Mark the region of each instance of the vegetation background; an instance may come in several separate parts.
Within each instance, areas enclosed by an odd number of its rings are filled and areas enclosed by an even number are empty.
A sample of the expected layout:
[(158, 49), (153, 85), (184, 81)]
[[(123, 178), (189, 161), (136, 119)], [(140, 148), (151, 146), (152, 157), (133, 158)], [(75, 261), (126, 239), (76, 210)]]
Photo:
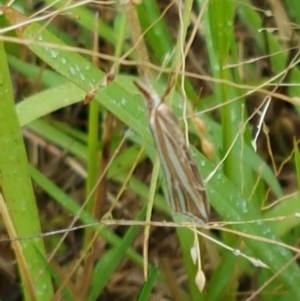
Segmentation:
[[(1, 2), (0, 31), (0, 190), (1, 231), (0, 246), (0, 300), (7, 300), (227, 300), (300, 300), (299, 239), (299, 82), (299, 0), (275, 1), (223, 0), (65, 1), (16, 1)], [(209, 223), (197, 229), (205, 248), (201, 252), (202, 266), (192, 263), (190, 252), (196, 228), (173, 223), (164, 193), (165, 183), (159, 168), (154, 145), (149, 131), (144, 100), (132, 82), (146, 72), (158, 95), (163, 95), (173, 77), (175, 84), (166, 100), (180, 120), (192, 154), (204, 180), (212, 212)], [(194, 278), (202, 271), (207, 280), (201, 293), (198, 286), (205, 283)]]

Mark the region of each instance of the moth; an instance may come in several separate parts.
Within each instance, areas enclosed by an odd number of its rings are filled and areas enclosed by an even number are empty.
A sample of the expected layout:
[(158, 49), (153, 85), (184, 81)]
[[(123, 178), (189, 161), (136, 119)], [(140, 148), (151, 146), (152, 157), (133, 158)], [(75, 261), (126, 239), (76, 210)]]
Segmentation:
[(166, 93), (161, 99), (151, 87), (144, 83), (133, 82), (144, 96), (146, 100), (147, 104), (149, 125), (155, 144), (162, 167), (166, 182), (168, 199), (172, 211), (181, 215), (187, 216), (189, 220), (203, 224), (209, 220), (210, 208), (207, 198), (206, 192), (198, 169), (192, 158), (185, 141), (183, 134), (180, 129), (178, 120), (170, 108), (165, 102)]

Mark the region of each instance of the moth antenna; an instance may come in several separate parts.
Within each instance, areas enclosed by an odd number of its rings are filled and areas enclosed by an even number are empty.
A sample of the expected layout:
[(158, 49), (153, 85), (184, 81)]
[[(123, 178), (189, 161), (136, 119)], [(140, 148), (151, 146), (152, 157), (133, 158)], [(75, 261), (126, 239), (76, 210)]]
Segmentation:
[(166, 90), (162, 97), (163, 102), (164, 101), (166, 97), (167, 97), (174, 86), (175, 84), (176, 79), (175, 74), (173, 71), (171, 76)]
[(151, 99), (151, 93), (148, 86), (146, 84), (142, 82), (138, 82), (134, 80), (133, 82), (134, 84), (147, 99)]

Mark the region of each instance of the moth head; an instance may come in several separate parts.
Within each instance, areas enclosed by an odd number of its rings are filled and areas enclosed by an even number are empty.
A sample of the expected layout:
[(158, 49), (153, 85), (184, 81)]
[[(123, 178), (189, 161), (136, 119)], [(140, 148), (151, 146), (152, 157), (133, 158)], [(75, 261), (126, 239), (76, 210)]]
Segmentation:
[(162, 100), (158, 95), (153, 89), (151, 86), (142, 82), (140, 82), (134, 81), (135, 86), (137, 87), (144, 96), (147, 102), (148, 107), (150, 110), (155, 108), (159, 106), (162, 102)]

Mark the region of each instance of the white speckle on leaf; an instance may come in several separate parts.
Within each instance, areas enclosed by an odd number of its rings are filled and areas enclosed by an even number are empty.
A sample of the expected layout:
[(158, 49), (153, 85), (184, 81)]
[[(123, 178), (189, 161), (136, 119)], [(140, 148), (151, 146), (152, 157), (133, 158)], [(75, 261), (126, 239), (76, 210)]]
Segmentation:
[(76, 75), (76, 70), (72, 67), (70, 67), (70, 70), (71, 74)]
[(52, 59), (53, 58), (57, 58), (57, 57), (59, 54), (59, 52), (55, 50), (51, 49), (50, 51)]

